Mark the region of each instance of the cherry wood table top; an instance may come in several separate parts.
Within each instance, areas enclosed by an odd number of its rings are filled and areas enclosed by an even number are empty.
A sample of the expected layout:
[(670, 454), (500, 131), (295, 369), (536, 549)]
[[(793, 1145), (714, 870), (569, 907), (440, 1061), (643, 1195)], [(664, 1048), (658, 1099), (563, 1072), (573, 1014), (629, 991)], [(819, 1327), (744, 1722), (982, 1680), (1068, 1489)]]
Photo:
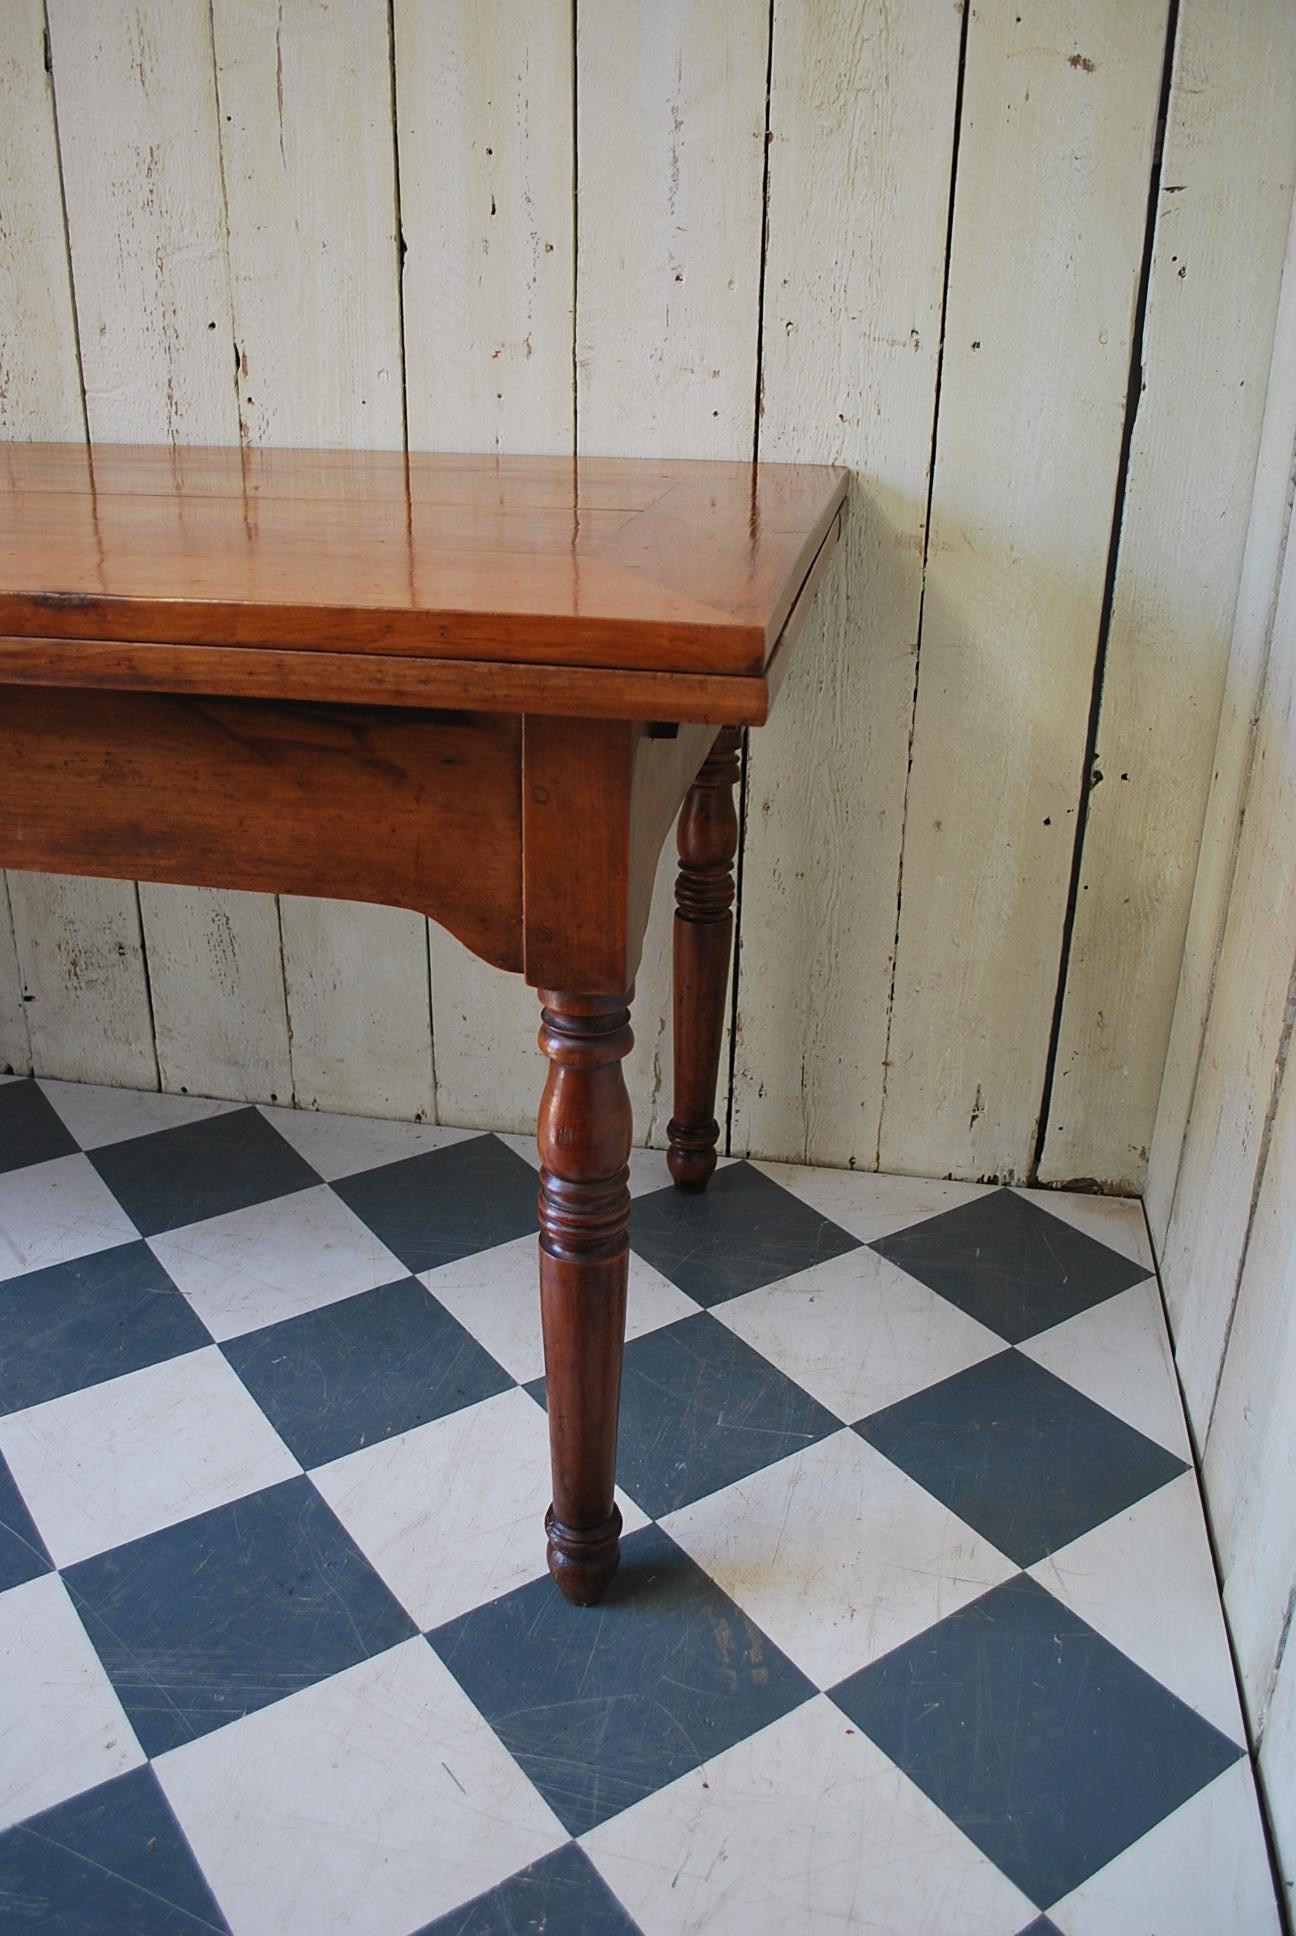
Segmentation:
[(0, 682), (450, 706), (585, 716), (759, 723), (841, 527), (847, 474), (836, 467), (684, 461), (43, 444), (0, 445)]

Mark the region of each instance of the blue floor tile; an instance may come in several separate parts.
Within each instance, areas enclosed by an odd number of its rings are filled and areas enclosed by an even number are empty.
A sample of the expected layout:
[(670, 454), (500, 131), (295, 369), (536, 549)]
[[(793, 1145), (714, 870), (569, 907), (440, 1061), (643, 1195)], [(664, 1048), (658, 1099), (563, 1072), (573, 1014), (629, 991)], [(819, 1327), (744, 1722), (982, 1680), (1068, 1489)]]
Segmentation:
[(52, 1562), (2, 1454), (0, 1454), (0, 1592), (51, 1570)]
[(79, 1146), (36, 1082), (29, 1078), (0, 1084), (0, 1174), (75, 1152)]
[(62, 1578), (146, 1753), (152, 1757), (346, 1668), (411, 1636), (417, 1629), (304, 1476), (256, 1493), (65, 1569)]
[(670, 1187), (639, 1197), (631, 1207), (631, 1243), (637, 1253), (699, 1304), (711, 1306), (860, 1247), (859, 1241), (749, 1164), (737, 1163), (717, 1171), (704, 1193), (687, 1194)]
[(876, 1241), (872, 1248), (1013, 1344), (1049, 1329), (1146, 1278), (1150, 1271), (1049, 1213), (1043, 1206), (1008, 1189), (987, 1194)]
[(1020, 1566), (1031, 1565), (1186, 1471), (1184, 1462), (1015, 1350), (1007, 1350), (865, 1419), (856, 1426), (861, 1435)]
[(146, 1244), (136, 1241), (0, 1283), (0, 1413), (35, 1405), (210, 1344), (209, 1333)]
[(1066, 1895), (1239, 1758), (1242, 1751), (1028, 1577), (1018, 1575), (834, 1688), (836, 1704), (1041, 1908)]
[(314, 1467), (511, 1388), (514, 1382), (482, 1347), (415, 1279), (408, 1278), (326, 1306), (225, 1343), (223, 1353), (302, 1465)]
[(367, 1170), (334, 1183), (335, 1191), (412, 1274), (422, 1272), (537, 1231), (537, 1171), (496, 1137), (485, 1135)]
[(255, 1108), (243, 1108), (88, 1151), (92, 1163), (142, 1235), (149, 1236), (245, 1208), (319, 1183), (318, 1175)]
[(426, 1925), (417, 1936), (639, 1936), (639, 1926), (629, 1917), (577, 1844), (570, 1842), (471, 1902)]
[[(645, 1512), (657, 1519), (840, 1430), (841, 1422), (764, 1357), (704, 1311), (632, 1340), (624, 1354), (617, 1469), (619, 1483)], [(526, 1388), (543, 1403), (546, 1383), (540, 1379)]]
[(560, 1598), (547, 1576), (447, 1623), (429, 1636), (429, 1641), (572, 1835), (582, 1833), (790, 1711), (814, 1693), (813, 1685), (659, 1527), (649, 1526), (624, 1540), (622, 1562), (604, 1603), (593, 1609), (573, 1608)]
[(141, 1767), (63, 1802), (0, 1835), (0, 1930), (41, 1932), (43, 1936), (200, 1936), (200, 1932), (228, 1932), (228, 1927), (150, 1767)]

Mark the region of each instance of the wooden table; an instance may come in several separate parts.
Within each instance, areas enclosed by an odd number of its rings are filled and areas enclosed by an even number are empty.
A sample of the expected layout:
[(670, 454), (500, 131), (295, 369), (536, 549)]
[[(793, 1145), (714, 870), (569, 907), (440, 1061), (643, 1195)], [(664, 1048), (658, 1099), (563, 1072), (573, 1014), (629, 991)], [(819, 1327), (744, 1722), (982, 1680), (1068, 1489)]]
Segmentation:
[(620, 1521), (613, 1490), (628, 1251), (631, 1110), (620, 1063), (632, 1044), (629, 1009), (659, 851), (678, 814), (679, 867), (674, 945), (675, 1093), (667, 1162), (680, 1189), (702, 1190), (716, 1165), (715, 1096), (732, 921), (739, 727), (762, 723), (842, 525), (845, 473), (806, 466), (49, 445), (0, 446), (0, 866), (357, 899), (412, 908), (442, 923), (486, 961), (520, 973), (538, 989), (548, 1073), (538, 1113), (541, 1292), (553, 1475), (549, 1569), (569, 1600), (596, 1602), (617, 1567)]

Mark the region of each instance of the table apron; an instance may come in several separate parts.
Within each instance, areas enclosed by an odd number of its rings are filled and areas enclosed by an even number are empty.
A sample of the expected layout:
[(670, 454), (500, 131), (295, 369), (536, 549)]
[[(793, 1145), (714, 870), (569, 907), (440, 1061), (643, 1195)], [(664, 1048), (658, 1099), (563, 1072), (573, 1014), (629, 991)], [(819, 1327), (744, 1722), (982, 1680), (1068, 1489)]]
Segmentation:
[(420, 710), (11, 686), (0, 692), (0, 864), (9, 868), (350, 899), (407, 907), (435, 918), (482, 958), (503, 969), (522, 969), (521, 716), (504, 713)]

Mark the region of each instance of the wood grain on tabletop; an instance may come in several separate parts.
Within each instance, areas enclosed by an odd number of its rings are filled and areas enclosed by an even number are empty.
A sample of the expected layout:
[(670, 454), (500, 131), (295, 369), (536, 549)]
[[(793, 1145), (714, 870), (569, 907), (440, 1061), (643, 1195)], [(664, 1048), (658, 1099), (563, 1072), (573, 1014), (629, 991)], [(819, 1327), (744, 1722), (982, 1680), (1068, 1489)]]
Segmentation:
[(392, 454), (71, 446), (9, 446), (0, 463), (0, 629), (9, 634), (185, 644), (254, 645), (751, 674), (761, 672), (844, 497), (845, 473), (828, 467)]

